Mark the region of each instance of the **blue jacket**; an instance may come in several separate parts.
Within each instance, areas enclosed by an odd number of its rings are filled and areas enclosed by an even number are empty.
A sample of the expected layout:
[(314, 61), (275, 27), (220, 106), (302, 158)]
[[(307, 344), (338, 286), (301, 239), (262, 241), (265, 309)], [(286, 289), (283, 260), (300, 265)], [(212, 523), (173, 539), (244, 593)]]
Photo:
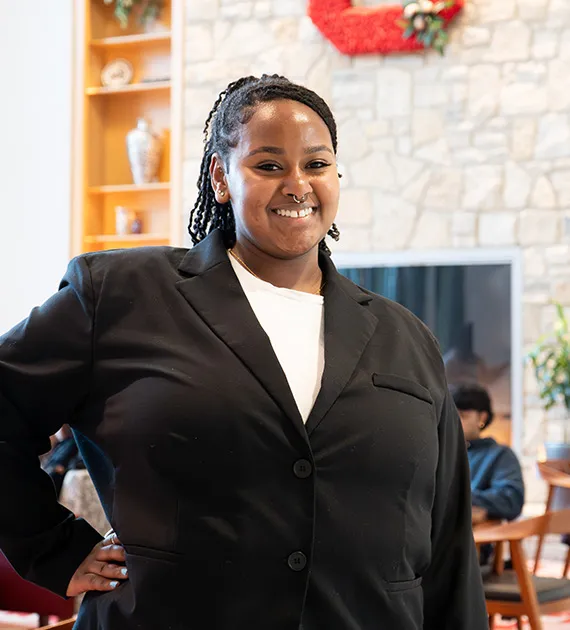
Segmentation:
[(511, 520), (517, 518), (521, 513), (524, 503), (524, 484), (521, 468), (517, 457), (509, 447), (499, 444), (492, 438), (484, 438), (472, 441), (468, 445), (468, 454), (471, 478), (472, 504), (487, 510), (489, 518)]

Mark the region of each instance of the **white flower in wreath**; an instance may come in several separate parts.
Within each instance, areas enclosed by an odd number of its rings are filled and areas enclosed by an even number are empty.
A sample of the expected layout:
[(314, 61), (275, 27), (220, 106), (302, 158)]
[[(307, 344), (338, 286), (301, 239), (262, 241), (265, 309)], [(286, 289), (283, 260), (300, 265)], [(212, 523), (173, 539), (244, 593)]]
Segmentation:
[(434, 3), (430, 0), (420, 0), (419, 4), (421, 12), (426, 13), (432, 13), (434, 9)]
[(424, 17), (420, 15), (417, 15), (413, 20), (412, 24), (413, 24), (414, 29), (417, 31), (423, 31), (426, 27), (426, 21)]
[(434, 12), (437, 13), (438, 13), (445, 9), (446, 5), (445, 2), (443, 2), (439, 1), (441, 2), (436, 2), (434, 5)]
[(416, 14), (420, 12), (420, 5), (416, 2), (415, 2), (408, 4), (404, 9), (404, 17), (407, 19), (412, 19)]

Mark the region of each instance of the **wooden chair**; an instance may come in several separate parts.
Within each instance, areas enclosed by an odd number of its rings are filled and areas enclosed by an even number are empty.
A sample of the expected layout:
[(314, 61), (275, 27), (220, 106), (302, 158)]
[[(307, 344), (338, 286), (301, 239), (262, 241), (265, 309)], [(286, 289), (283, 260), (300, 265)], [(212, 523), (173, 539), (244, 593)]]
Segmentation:
[[(550, 512), (557, 492), (561, 488), (570, 489), (570, 462), (566, 460), (550, 460), (538, 463), (538, 471), (541, 477), (548, 485), (548, 494), (545, 508), (545, 512)], [(537, 543), (537, 547), (535, 556), (534, 573), (538, 571), (539, 560), (542, 550), (544, 540), (544, 536), (539, 536)], [(566, 576), (570, 567), (570, 546), (567, 552), (563, 575)], [(570, 535), (570, 531), (565, 533)]]
[(485, 596), (490, 626), (492, 630), (494, 615), (499, 614), (517, 619), (519, 628), (522, 628), (521, 617), (527, 616), (532, 630), (542, 630), (541, 615), (555, 613), (570, 610), (570, 580), (564, 578), (545, 578), (531, 575), (527, 566), (522, 544), (525, 539), (535, 536), (544, 536), (548, 534), (560, 534), (570, 532), (570, 509), (553, 512), (535, 518), (489, 527), (479, 527), (473, 530), (476, 545), (502, 542), (509, 542), (512, 562), (514, 570), (504, 570), (500, 575), (494, 570), (490, 576), (484, 579)]
[(61, 621), (55, 624), (38, 628), (38, 630), (72, 630), (75, 622), (75, 617), (67, 620)]

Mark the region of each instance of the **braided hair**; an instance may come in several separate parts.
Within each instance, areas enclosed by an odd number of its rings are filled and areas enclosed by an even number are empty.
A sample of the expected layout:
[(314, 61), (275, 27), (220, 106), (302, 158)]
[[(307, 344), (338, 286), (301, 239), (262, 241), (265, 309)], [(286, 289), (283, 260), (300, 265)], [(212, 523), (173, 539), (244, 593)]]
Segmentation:
[[(309, 107), (322, 118), (329, 130), (335, 155), (337, 151), (337, 133), (336, 124), (332, 113), (325, 101), (314, 92), (279, 75), (264, 75), (260, 78), (248, 76), (231, 83), (217, 98), (204, 126), (204, 152), (200, 168), (200, 174), (197, 182), (198, 196), (190, 215), (188, 230), (194, 244), (200, 243), (212, 230), (221, 229), (227, 247), (233, 247), (236, 239), (236, 227), (231, 202), (218, 203), (211, 185), (209, 169), (212, 157), (216, 152), (227, 165), (230, 149), (236, 147), (238, 142), (238, 125), (248, 123), (254, 113), (254, 109), (258, 104), (278, 100), (294, 100)], [(338, 242), (340, 234), (334, 222), (327, 234)], [(323, 238), (319, 245), (320, 249), (331, 254)]]

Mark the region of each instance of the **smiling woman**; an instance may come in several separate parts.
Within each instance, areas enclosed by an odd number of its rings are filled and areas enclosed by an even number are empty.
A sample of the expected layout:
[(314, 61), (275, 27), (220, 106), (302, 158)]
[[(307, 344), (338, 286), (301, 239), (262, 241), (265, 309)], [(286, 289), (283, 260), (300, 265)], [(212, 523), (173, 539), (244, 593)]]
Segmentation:
[(337, 138), (334, 118), (327, 104), (313, 92), (277, 76), (247, 77), (230, 85), (221, 95), (208, 118), (205, 129), (205, 148), (198, 185), (200, 193), (192, 213), (190, 231), (195, 244), (213, 229), (221, 228), (226, 244), (250, 271), (277, 286), (311, 292), (322, 276), (318, 263), (318, 249), (328, 250), (324, 240), (327, 234), (338, 240), (339, 234), (334, 222), (338, 208), (339, 186), (336, 162)]
[[(444, 365), (435, 339), (423, 323), (401, 306), (355, 285), (336, 270), (324, 238), (339, 238), (334, 223), (339, 201), (336, 124), (329, 108), (318, 95), (281, 77), (241, 78), (222, 93), (207, 121), (198, 199), (189, 222), (195, 248), (148, 247), (86, 254), (72, 261), (58, 293), (0, 340), (0, 547), (19, 572), (54, 591), (72, 596), (86, 591), (76, 625), (77, 630), (140, 630), (206, 628), (213, 630), (375, 630), (382, 628), (405, 630), (482, 630), (488, 626), (478, 563), (472, 536), (469, 468), (460, 421), (448, 390)], [(50, 482), (39, 467), (37, 455), (64, 421), (70, 425), (115, 533), (104, 540), (86, 523), (58, 505)]]

